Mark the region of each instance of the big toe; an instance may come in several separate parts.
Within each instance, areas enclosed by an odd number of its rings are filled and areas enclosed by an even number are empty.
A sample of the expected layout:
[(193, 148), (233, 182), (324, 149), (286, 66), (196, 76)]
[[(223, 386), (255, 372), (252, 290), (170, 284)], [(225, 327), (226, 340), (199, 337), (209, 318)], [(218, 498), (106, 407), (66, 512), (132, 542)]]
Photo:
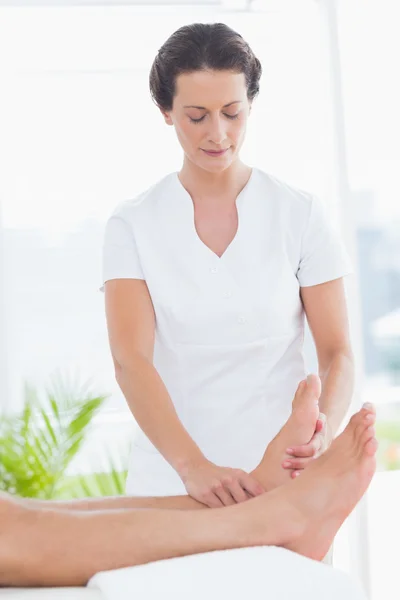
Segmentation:
[(376, 409), (375, 405), (369, 402), (367, 402), (363, 404), (362, 409), (363, 410), (369, 413), (376, 415)]
[(318, 401), (321, 394), (322, 388), (321, 380), (319, 376), (315, 374), (311, 374), (307, 376), (307, 389), (309, 386), (310, 390), (310, 393), (313, 393)]
[(373, 404), (368, 403), (364, 404), (360, 410), (352, 416), (348, 425), (350, 429), (353, 429), (358, 436), (361, 436), (364, 430), (369, 426), (374, 424), (376, 419), (376, 410)]
[(344, 432), (347, 439), (351, 441), (352, 448), (354, 444), (359, 448), (360, 453), (363, 454), (365, 443), (374, 436), (369, 434), (373, 431), (374, 433), (374, 426), (376, 418), (376, 414), (375, 407), (372, 405), (363, 406), (357, 413), (353, 414)]
[(298, 387), (293, 402), (293, 408), (297, 408), (302, 406), (306, 403), (311, 401), (318, 402), (321, 392), (322, 387), (321, 385), (321, 381), (318, 375), (314, 374), (309, 374), (307, 378), (301, 387)]

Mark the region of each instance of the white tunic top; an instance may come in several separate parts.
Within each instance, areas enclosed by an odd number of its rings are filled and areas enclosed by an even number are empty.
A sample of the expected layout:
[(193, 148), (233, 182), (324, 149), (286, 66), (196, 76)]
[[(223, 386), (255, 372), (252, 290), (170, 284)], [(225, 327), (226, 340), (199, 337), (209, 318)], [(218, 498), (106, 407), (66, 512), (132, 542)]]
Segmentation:
[[(304, 312), (298, 288), (319, 284), (352, 273), (353, 269), (341, 237), (331, 224), (323, 204), (317, 197), (288, 185), (257, 168), (253, 168), (250, 178), (236, 200), (239, 224), (237, 234), (221, 258), (201, 241), (195, 228), (193, 201), (181, 183), (176, 172), (169, 174), (136, 198), (119, 203), (106, 224), (103, 251), (103, 281), (121, 278), (145, 279), (153, 302), (156, 318), (154, 364), (166, 387), (184, 426), (207, 458), (220, 466), (242, 468), (248, 472), (258, 464), (268, 444), (289, 417), (293, 397), (299, 382), (307, 375), (303, 356)], [(185, 494), (186, 490), (178, 475), (140, 429), (133, 442), (126, 491), (133, 495), (166, 495)]]

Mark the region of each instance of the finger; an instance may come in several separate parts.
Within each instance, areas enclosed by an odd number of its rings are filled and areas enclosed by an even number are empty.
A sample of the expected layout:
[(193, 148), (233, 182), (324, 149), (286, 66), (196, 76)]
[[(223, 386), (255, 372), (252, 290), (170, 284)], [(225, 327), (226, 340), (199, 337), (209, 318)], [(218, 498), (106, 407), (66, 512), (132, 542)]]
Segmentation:
[(283, 468), (288, 469), (303, 469), (308, 465), (309, 465), (312, 460), (312, 458), (301, 458), (297, 459), (290, 459), (290, 461), (286, 461), (282, 464)]
[(222, 486), (214, 491), (215, 495), (219, 498), (224, 506), (228, 506), (236, 504), (234, 497), (233, 497), (229, 491)]
[(305, 457), (305, 458), (313, 456), (322, 448), (324, 440), (324, 434), (320, 433), (316, 433), (308, 444), (301, 446), (291, 448), (292, 452), (286, 452), (290, 455), (296, 457)]
[(266, 491), (261, 484), (245, 472), (243, 472), (239, 478), (239, 482), (242, 488), (248, 492), (253, 498), (261, 494), (262, 494)]
[(320, 412), (318, 419), (318, 421), (322, 423), (322, 427), (321, 430), (325, 430), (327, 425), (327, 418), (325, 414)]
[(236, 503), (239, 503), (247, 500), (247, 497), (245, 492), (238, 481), (234, 480), (229, 486), (229, 491)]
[(221, 500), (214, 493), (210, 492), (206, 494), (205, 494), (200, 497), (203, 499), (199, 500), (210, 508), (219, 508), (223, 506), (224, 506)]
[[(305, 458), (313, 456), (315, 452), (315, 438), (313, 438), (312, 442), (306, 445), (294, 447), (290, 449), (287, 449), (287, 453), (292, 457), (305, 457)], [(291, 459), (286, 459), (289, 460)]]
[(299, 470), (293, 470), (291, 474), (291, 478), (293, 479), (297, 478), (297, 476), (301, 474), (301, 471)]
[(212, 486), (212, 491), (217, 498), (221, 501), (222, 505), (226, 506), (230, 505), (235, 504), (235, 503), (231, 495), (228, 493), (223, 484), (222, 481), (216, 481)]

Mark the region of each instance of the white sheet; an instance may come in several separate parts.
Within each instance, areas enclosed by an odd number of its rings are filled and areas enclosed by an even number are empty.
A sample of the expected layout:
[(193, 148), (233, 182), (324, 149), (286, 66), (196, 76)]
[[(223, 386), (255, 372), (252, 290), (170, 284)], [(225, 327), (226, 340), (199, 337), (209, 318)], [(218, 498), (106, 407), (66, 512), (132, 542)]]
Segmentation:
[(105, 600), (101, 593), (97, 590), (84, 587), (60, 587), (56, 588), (0, 588), (0, 599), (3, 600)]
[(282, 548), (269, 546), (265, 547), (246, 548), (211, 552), (159, 561), (139, 566), (98, 573), (88, 583), (89, 589), (100, 591), (106, 600), (243, 600), (248, 598), (266, 600), (367, 600), (360, 585), (351, 579), (346, 573), (319, 562), (314, 561)]

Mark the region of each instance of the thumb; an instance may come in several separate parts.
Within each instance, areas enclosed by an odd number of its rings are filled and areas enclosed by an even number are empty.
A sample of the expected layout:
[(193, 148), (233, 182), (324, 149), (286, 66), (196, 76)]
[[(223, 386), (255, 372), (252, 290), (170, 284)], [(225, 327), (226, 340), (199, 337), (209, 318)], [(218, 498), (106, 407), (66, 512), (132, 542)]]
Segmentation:
[(326, 415), (324, 413), (320, 412), (317, 423), (317, 432), (319, 432), (325, 428), (326, 427), (327, 419)]

